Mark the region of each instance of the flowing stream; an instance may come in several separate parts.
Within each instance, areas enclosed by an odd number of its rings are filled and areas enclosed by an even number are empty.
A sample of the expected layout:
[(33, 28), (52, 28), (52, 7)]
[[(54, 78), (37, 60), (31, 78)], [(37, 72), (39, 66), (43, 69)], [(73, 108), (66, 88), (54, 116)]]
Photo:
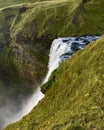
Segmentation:
[(45, 96), (41, 93), (40, 88), (41, 85), (45, 84), (48, 80), (52, 72), (56, 69), (57, 69), (57, 68), (61, 62), (70, 58), (71, 58), (72, 55), (77, 51), (84, 48), (85, 46), (94, 40), (95, 40), (100, 37), (97, 35), (95, 36), (89, 36), (73, 37), (59, 38), (54, 40), (52, 43), (50, 51), (49, 58), (48, 70), (47, 74), (45, 78), (41, 84), (40, 86), (38, 86), (33, 95), (29, 98), (27, 102), (23, 103), (23, 105), (21, 111), (14, 115), (12, 115), (6, 118), (4, 123), (4, 127), (11, 123), (15, 122), (19, 120), (25, 115), (29, 113), (33, 108), (35, 106), (36, 106), (39, 101), (40, 100)]

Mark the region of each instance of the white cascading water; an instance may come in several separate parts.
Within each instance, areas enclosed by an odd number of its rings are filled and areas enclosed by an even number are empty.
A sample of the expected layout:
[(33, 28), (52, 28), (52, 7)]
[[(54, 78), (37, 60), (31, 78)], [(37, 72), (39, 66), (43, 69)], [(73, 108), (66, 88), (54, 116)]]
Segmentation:
[(15, 115), (12, 116), (7, 118), (5, 121), (5, 126), (9, 124), (17, 121), (21, 119), (22, 117), (30, 112), (34, 106), (36, 106), (39, 101), (40, 100), (45, 96), (41, 93), (40, 88), (40, 86), (46, 83), (48, 80), (52, 72), (58, 67), (61, 62), (68, 59), (77, 51), (84, 48), (85, 46), (94, 40), (95, 40), (100, 37), (97, 35), (95, 36), (89, 36), (73, 37), (59, 38), (54, 40), (51, 47), (49, 57), (48, 71), (46, 76), (41, 85), (37, 87), (37, 88), (34, 93), (28, 100), (27, 102), (23, 103), (22, 110)]
[(59, 38), (54, 40), (51, 46), (49, 57), (48, 72), (43, 82), (43, 84), (47, 82), (52, 72), (57, 68), (58, 68), (59, 64), (63, 61), (68, 59), (77, 51), (84, 48), (85, 46), (94, 40), (98, 39), (100, 37), (97, 35), (95, 36), (85, 36), (77, 37), (73, 37)]

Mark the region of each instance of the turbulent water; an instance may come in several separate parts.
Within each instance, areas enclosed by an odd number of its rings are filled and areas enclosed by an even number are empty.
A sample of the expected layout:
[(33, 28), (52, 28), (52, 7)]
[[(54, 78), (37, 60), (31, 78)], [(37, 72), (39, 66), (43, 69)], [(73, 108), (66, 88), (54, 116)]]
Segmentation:
[(100, 37), (96, 35), (97, 36), (89, 36), (73, 37), (59, 38), (54, 40), (51, 47), (49, 57), (48, 71), (46, 76), (42, 83), (41, 84), (41, 85), (37, 87), (37, 90), (35, 90), (34, 94), (29, 98), (27, 102), (23, 103), (21, 111), (20, 111), (16, 114), (9, 115), (9, 116), (7, 115), (4, 120), (6, 120), (2, 123), (4, 123), (3, 127), (4, 127), (9, 124), (15, 122), (19, 120), (25, 115), (32, 110), (32, 109), (44, 96), (40, 91), (40, 86), (42, 85), (48, 81), (49, 77), (54, 70), (58, 67), (61, 62), (68, 59), (77, 51), (84, 48), (87, 45), (94, 40), (95, 40)]
[(97, 35), (95, 36), (85, 36), (77, 37), (73, 37), (59, 38), (54, 40), (51, 46), (49, 57), (48, 72), (44, 81), (45, 84), (47, 82), (49, 77), (53, 71), (57, 68), (58, 68), (59, 64), (63, 61), (68, 59), (71, 58), (72, 55), (77, 51), (84, 48), (87, 45), (93, 41), (99, 38), (99, 36)]

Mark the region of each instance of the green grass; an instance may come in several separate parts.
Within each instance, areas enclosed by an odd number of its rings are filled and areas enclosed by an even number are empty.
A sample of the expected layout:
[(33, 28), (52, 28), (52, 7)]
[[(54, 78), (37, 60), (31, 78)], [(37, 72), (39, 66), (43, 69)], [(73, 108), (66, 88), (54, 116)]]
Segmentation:
[(8, 6), (19, 4), (24, 3), (28, 3), (36, 1), (40, 1), (38, 0), (0, 0), (0, 8), (2, 8)]
[[(31, 33), (30, 34), (31, 23), (34, 28), (32, 28), (32, 33), (33, 31), (35, 35), (34, 36), (35, 38), (48, 37), (52, 39), (56, 37), (64, 36), (81, 35), (92, 34), (96, 34), (96, 31), (98, 34), (102, 34), (104, 29), (104, 16), (103, 11), (104, 13), (103, 3), (101, 0), (97, 1), (90, 1), (85, 4), (82, 7), (81, 0), (77, 1), (66, 0), (60, 1), (56, 0), (58, 1), (44, 2), (45, 1), (38, 3), (34, 4), (34, 8), (26, 12), (21, 22), (18, 22), (13, 30), (13, 36), (16, 38), (19, 33), (22, 32), (24, 38), (28, 37), (29, 38), (31, 39), (33, 37)], [(75, 15), (78, 10), (80, 10), (80, 14), (78, 18), (78, 22), (75, 24), (72, 22)], [(96, 12), (97, 10), (97, 14)]]
[[(74, 55), (73, 55), (71, 59), (63, 62), (56, 71), (56, 72), (52, 74), (52, 77), (56, 75), (56, 77), (54, 77), (54, 84), (50, 84), (48, 83), (45, 85), (49, 85), (50, 89), (46, 92), (45, 98), (41, 101), (39, 103), (31, 112), (20, 121), (9, 126), (4, 130), (28, 130), (81, 130), (92, 130), (96, 129), (103, 130), (104, 128), (104, 91), (104, 59), (103, 61), (104, 53), (104, 37), (101, 37), (100, 39), (95, 42), (93, 42), (85, 48), (85, 49), (78, 52)], [(50, 78), (48, 82), (50, 82), (51, 78)]]

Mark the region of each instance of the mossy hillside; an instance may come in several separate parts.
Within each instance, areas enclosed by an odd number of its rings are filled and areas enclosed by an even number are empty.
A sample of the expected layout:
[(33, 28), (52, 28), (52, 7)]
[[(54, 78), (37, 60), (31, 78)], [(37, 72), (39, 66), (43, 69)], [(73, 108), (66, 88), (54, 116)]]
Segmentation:
[[(43, 78), (47, 70), (48, 54), (49, 48), (52, 41), (53, 37), (49, 37), (49, 35), (39, 37), (40, 33), (38, 29), (39, 28), (43, 27), (42, 21), (43, 23), (43, 21), (45, 17), (47, 22), (51, 17), (51, 14), (53, 18), (55, 16), (51, 13), (53, 13), (53, 8), (55, 11), (55, 7), (58, 13), (57, 16), (62, 14), (61, 13), (62, 7), (65, 7), (62, 9), (67, 8), (65, 10), (66, 12), (69, 7), (70, 10), (77, 7), (78, 7), (79, 0), (77, 4), (74, 1), (73, 5), (71, 1), (70, 2), (70, 7), (66, 6), (69, 2), (66, 0), (62, 1), (56, 0), (58, 1), (49, 1), (45, 2), (43, 1), (41, 2), (29, 3), (14, 5), (0, 9), (0, 39), (0, 50), (1, 48), (0, 54), (0, 58), (1, 60), (0, 65), (1, 79), (1, 83), (5, 85), (1, 85), (1, 88), (5, 88), (5, 86), (7, 90), (9, 90), (7, 95), (12, 98), (16, 96), (17, 99), (24, 96), (29, 94), (33, 91), (34, 87), (38, 85), (38, 84)], [(49, 12), (48, 10), (49, 7)]]
[[(14, 25), (15, 21), (15, 20), (20, 21), (21, 19), (21, 15), (30, 8), (32, 8), (31, 6), (27, 4), (23, 4), (23, 5), (13, 7), (9, 7), (1, 10), (0, 13), (1, 22), (0, 27), (0, 50), (1, 48), (0, 54), (0, 58), (1, 60), (0, 65), (5, 67), (2, 68), (5, 68), (14, 73), (14, 77), (16, 74), (18, 78), (23, 82), (27, 81), (28, 82), (33, 84), (33, 83), (37, 84), (43, 77), (47, 70), (43, 68), (47, 66), (48, 55), (47, 54), (47, 45), (44, 46), (43, 40), (40, 44), (38, 40), (35, 45), (31, 43), (30, 45), (27, 45), (23, 39), (22, 40), (24, 44), (18, 44), (12, 39), (11, 35), (11, 31)], [(39, 73), (39, 69), (44, 70)], [(44, 47), (42, 49), (42, 43)], [(19, 16), (20, 14), (20, 18)], [(46, 56), (46, 60), (45, 58)], [(15, 72), (14, 70), (15, 68)], [(37, 70), (38, 72), (36, 72)]]
[[(68, 130), (73, 130), (77, 129), (82, 130), (92, 130), (96, 129), (103, 130), (104, 128), (104, 122), (103, 124), (104, 118), (104, 65), (103, 67), (104, 61), (103, 59), (104, 55), (104, 37), (101, 37), (101, 38), (87, 46), (84, 50), (81, 50), (74, 55), (73, 55), (71, 59), (63, 62), (56, 71), (52, 74), (54, 78), (51, 77), (46, 85), (49, 85), (50, 89), (46, 92), (44, 99), (40, 101), (38, 105), (26, 116), (21, 120), (18, 122), (8, 126), (5, 130), (23, 130), (21, 129), (28, 130), (26, 129), (33, 130), (56, 130), (60, 129), (65, 130), (70, 129)], [(50, 80), (51, 80), (54, 79), (54, 84), (49, 84)]]
[[(22, 5), (17, 5), (10, 7), (6, 7), (5, 9), (1, 9), (0, 12), (0, 106), (1, 110), (5, 108), (5, 111), (13, 111), (14, 113), (21, 109), (22, 102), (23, 100), (27, 101), (28, 96), (29, 96), (36, 90), (34, 90), (44, 77), (47, 70), (48, 54), (47, 54), (49, 46), (48, 44), (48, 48), (46, 42), (41, 42), (37, 41), (35, 45), (33, 44), (28, 45), (24, 43), (25, 44), (18, 44), (12, 39), (11, 34), (12, 27), (14, 26), (15, 20), (15, 19), (19, 21), (23, 17), (17, 17), (21, 14), (22, 14), (29, 9), (33, 7), (29, 4), (20, 4)], [(3, 118), (0, 112), (1, 117), (0, 118), (0, 130), (3, 124), (2, 120)], [(42, 49), (42, 45), (44, 46)]]
[(41, 1), (39, 0), (0, 0), (0, 8), (1, 8), (13, 5), (24, 3), (28, 3), (37, 1)]
[[(39, 6), (39, 2), (36, 2), (36, 4), (27, 4), (29, 3), (24, 4), (16, 5), (4, 8), (3, 7), (0, 11), (1, 15), (0, 14), (1, 20), (1, 25), (0, 23), (1, 29), (1, 35), (0, 39), (1, 43), (0, 43), (2, 51), (1, 52), (1, 58), (2, 60), (1, 65), (5, 63), (8, 63), (13, 62), (9, 65), (10, 64), (5, 65), (8, 66), (8, 69), (12, 70), (11, 65), (12, 63), (18, 72), (20, 79), (24, 81), (28, 81), (36, 84), (37, 80), (40, 81), (40, 79), (42, 79), (46, 71), (46, 66), (48, 58), (47, 51), (49, 49), (49, 45), (51, 40), (43, 39), (36, 39), (34, 38), (35, 32), (36, 29), (34, 25), (34, 21), (31, 21), (31, 24), (24, 27), (25, 33), (27, 33), (27, 37), (26, 38), (22, 36), (24, 34), (21, 32), (16, 35), (16, 39), (12, 36), (14, 32), (13, 30), (18, 22), (21, 23), (25, 16), (28, 12), (31, 12), (32, 8), (36, 6), (38, 4)], [(41, 73), (39, 73), (39, 70), (42, 69)], [(31, 39), (29, 38), (31, 35)], [(34, 76), (38, 75), (37, 76), (37, 77)], [(43, 46), (45, 47), (40, 47)], [(21, 26), (20, 28), (22, 28)], [(27, 79), (26, 77), (27, 75)]]
[(10, 6), (16, 6), (18, 3), (18, 5), (21, 4), (27, 4), (36, 2), (45, 1), (53, 1), (51, 0), (0, 0), (0, 8), (4, 8)]
[[(73, 1), (73, 2), (70, 0), (65, 0), (61, 1), (57, 0), (57, 1), (39, 2), (34, 4), (34, 8), (30, 10), (24, 14), (24, 17), (22, 21), (20, 22), (16, 22), (15, 26), (12, 31), (12, 35), (14, 39), (18, 42), (18, 37), (21, 33), (22, 31), (22, 36), (26, 41), (26, 39), (30, 39), (30, 41), (36, 39), (34, 40), (45, 37), (43, 38), (49, 39), (47, 38), (53, 39), (58, 36), (59, 33), (63, 31), (66, 26), (66, 23), (69, 23), (69, 19), (73, 18), (72, 17), (72, 12), (74, 12), (77, 7), (78, 7), (81, 2), (80, 0), (78, 1)], [(32, 30), (31, 27), (31, 25), (32, 26)], [(64, 18), (65, 16), (65, 20)], [(30, 30), (31, 29), (31, 32)]]
[[(43, 78), (47, 70), (48, 54), (47, 55), (48, 49), (45, 41), (44, 44), (42, 41), (41, 44), (38, 40), (35, 45), (32, 44), (28, 45), (24, 43), (25, 44), (18, 44), (14, 41), (12, 40), (11, 33), (12, 26), (14, 25), (15, 19), (21, 20), (20, 16), (18, 19), (18, 15), (22, 14), (29, 9), (33, 7), (29, 4), (21, 4), (23, 5), (18, 5), (14, 7), (9, 7), (0, 10), (0, 93), (1, 91), (0, 98), (0, 108), (4, 107), (5, 105), (15, 109), (15, 105), (13, 106), (11, 106), (14, 104), (18, 105), (17, 106), (16, 110), (20, 109), (21, 103), (25, 98), (25, 102), (30, 94), (31, 95), (34, 91), (34, 90), (41, 81)], [(0, 119), (0, 129), (2, 124)], [(10, 106), (9, 102), (12, 104)], [(44, 46), (42, 49), (42, 45)]]
[[(58, 1), (52, 1), (35, 3), (34, 6), (35, 7), (27, 12), (26, 13), (22, 21), (17, 23), (14, 29), (13, 30), (12, 35), (14, 38), (14, 39), (18, 41), (18, 36), (21, 32), (24, 39), (33, 39), (34, 36), (35, 40), (37, 38), (45, 37), (46, 38), (53, 38), (61, 36), (70, 36), (92, 34), (96, 34), (96, 31), (98, 34), (102, 34), (104, 29), (104, 13), (103, 15), (104, 10), (103, 5), (103, 1), (101, 0), (98, 1), (94, 0), (95, 1), (89, 0), (87, 3), (83, 4), (81, 0), (77, 1), (66, 0), (60, 1), (56, 0)], [(30, 32), (31, 25), (33, 26), (31, 33)]]

